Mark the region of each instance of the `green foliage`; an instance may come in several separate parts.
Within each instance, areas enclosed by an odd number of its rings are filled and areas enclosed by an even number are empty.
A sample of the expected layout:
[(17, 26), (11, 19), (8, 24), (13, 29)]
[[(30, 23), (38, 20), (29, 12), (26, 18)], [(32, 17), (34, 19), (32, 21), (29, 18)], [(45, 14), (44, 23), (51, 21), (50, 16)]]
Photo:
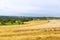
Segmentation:
[(1, 22), (1, 25), (6, 25), (5, 22)]
[(8, 16), (0, 16), (0, 25), (9, 25), (20, 24), (24, 24), (24, 22), (31, 21), (32, 19), (33, 18), (25, 17), (20, 17)]
[(23, 17), (11, 16), (0, 16), (0, 25), (9, 25), (20, 24), (24, 24), (24, 22), (27, 22), (33, 20), (38, 20), (36, 19), (43, 20), (47, 20), (56, 19), (60, 19), (59, 17)]

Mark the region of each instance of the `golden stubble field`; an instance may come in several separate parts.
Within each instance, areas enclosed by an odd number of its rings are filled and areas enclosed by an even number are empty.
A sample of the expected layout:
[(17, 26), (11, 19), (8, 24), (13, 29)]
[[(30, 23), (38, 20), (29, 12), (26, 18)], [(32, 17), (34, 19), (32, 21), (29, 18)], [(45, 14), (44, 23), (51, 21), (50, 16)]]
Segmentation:
[[(36, 26), (36, 25), (44, 25), (44, 24), (47, 24), (49, 23), (48, 20), (34, 20), (35, 21), (25, 22), (25, 24), (22, 25), (13, 25), (12, 26), (10, 25), (10, 26), (0, 26), (0, 40), (60, 40), (60, 27), (57, 25), (57, 27), (51, 27), (50, 28), (48, 27), (48, 28), (38, 28), (38, 26), (37, 26), (37, 29), (32, 26)], [(60, 22), (60, 20), (57, 21), (56, 20), (51, 21), (53, 24), (57, 22), (57, 24)], [(27, 29), (21, 29), (22, 28), (26, 27)], [(53, 23), (53, 21), (55, 22)], [(32, 27), (33, 29), (31, 29)], [(43, 26), (42, 26), (43, 27)], [(31, 27), (31, 28), (30, 28)], [(19, 28), (20, 28), (20, 29)], [(30, 28), (30, 29), (29, 29)]]

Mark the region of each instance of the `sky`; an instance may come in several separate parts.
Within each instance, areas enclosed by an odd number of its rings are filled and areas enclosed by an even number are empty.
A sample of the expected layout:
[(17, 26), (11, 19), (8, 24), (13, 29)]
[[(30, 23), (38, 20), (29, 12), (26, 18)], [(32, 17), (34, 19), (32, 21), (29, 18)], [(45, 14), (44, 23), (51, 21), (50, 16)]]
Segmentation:
[(49, 16), (53, 17), (51, 16), (56, 17), (60, 17), (60, 0), (0, 0), (0, 15), (3, 16), (1, 15), (6, 16), (32, 16), (39, 17), (48, 16), (51, 17)]

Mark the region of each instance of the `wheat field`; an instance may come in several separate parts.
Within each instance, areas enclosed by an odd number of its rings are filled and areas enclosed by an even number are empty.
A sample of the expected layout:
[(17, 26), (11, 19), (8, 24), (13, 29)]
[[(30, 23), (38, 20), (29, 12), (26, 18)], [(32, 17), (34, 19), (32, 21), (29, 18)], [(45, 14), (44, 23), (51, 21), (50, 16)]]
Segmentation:
[[(25, 22), (25, 24), (21, 25), (16, 25), (4, 26), (0, 26), (0, 40), (60, 40), (60, 26), (59, 28), (57, 24), (57, 27), (53, 27), (49, 28), (50, 27), (46, 28), (38, 28), (37, 24), (38, 25), (42, 25), (50, 23), (47, 21), (49, 20), (33, 20), (35, 21)], [(60, 20), (53, 23), (53, 24), (57, 22), (58, 24), (60, 21)], [(35, 28), (32, 26), (37, 26), (37, 29)], [(27, 29), (22, 29), (20, 28), (25, 28), (26, 26)], [(32, 28), (33, 27), (33, 29), (29, 29), (31, 27)]]

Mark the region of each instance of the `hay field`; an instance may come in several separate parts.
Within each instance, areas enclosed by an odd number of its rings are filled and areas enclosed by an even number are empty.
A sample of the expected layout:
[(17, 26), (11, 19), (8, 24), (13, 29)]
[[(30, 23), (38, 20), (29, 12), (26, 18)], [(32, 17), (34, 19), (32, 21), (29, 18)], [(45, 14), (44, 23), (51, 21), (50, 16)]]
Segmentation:
[[(56, 27), (56, 24), (59, 24), (60, 23), (60, 20), (53, 20), (54, 21), (48, 22), (47, 20), (37, 20), (37, 21), (35, 20), (35, 21), (26, 22), (26, 24), (23, 25), (14, 25), (10, 27), (10, 26), (0, 26), (0, 40), (60, 40), (60, 25), (57, 25), (57, 27)], [(47, 28), (44, 27), (45, 25), (47, 25)], [(55, 25), (54, 27), (51, 24)], [(48, 26), (50, 24), (50, 26)], [(50, 27), (51, 26), (51, 27)]]

